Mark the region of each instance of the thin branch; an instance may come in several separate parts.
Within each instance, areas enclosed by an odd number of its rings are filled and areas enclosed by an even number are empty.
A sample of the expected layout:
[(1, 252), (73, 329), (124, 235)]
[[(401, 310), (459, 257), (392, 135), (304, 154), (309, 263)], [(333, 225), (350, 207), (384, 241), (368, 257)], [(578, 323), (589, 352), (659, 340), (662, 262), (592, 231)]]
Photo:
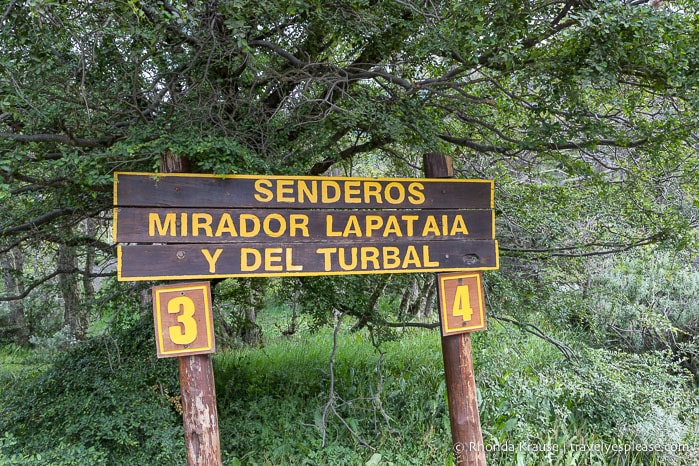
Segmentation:
[[(587, 245), (562, 247), (558, 248), (534, 249), (516, 249), (504, 247), (499, 247), (500, 251), (518, 254), (525, 254), (529, 253), (540, 254), (546, 254), (555, 257), (576, 257), (574, 258), (588, 257), (618, 253), (628, 251), (634, 248), (654, 244), (665, 237), (665, 233), (662, 232), (657, 234), (630, 244), (622, 245), (592, 243)], [(604, 247), (608, 249), (587, 252), (573, 253), (565, 253), (559, 251), (567, 251), (584, 249), (593, 247)]]
[(524, 331), (540, 338), (555, 346), (564, 356), (569, 362), (577, 356), (573, 349), (561, 342), (550, 337), (537, 326), (535, 324), (518, 321), (514, 319), (497, 315), (497, 314), (490, 312), (489, 316), (498, 320), (514, 324)]
[(327, 403), (323, 406), (321, 423), (322, 441), (322, 447), (326, 447), (326, 428), (329, 411), (337, 418), (360, 444), (372, 450), (376, 450), (359, 436), (336, 410), (338, 397), (335, 391), (335, 385), (334, 366), (339, 334), (344, 316), (347, 312), (343, 312), (338, 316), (336, 325), (333, 334), (333, 347), (329, 362), (329, 375), (330, 379), (329, 396)]
[(393, 328), (419, 328), (430, 329), (439, 328), (441, 323), (437, 322), (431, 323), (409, 322), (392, 322), (382, 321), (380, 322), (375, 322), (379, 325), (388, 327)]

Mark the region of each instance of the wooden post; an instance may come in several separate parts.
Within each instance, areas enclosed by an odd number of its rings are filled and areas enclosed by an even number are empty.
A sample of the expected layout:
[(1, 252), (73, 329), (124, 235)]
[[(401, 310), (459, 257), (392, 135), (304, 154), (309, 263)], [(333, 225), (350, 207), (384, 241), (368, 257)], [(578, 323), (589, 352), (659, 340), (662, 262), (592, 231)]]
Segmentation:
[[(476, 394), (476, 386), (473, 365), (471, 341), (469, 333), (442, 336), (442, 349), (449, 409), (453, 448), (456, 464), (472, 466), (485, 466), (486, 462)], [(450, 178), (454, 176), (452, 158), (443, 154), (427, 153), (423, 160), (425, 176), (429, 178)]]
[(183, 423), (188, 466), (221, 466), (221, 458), (217, 410), (213, 368), (210, 354), (179, 356), (180, 381), (183, 412)]
[[(217, 409), (212, 359), (210, 354), (179, 356), (179, 372), (183, 412), (183, 423), (188, 466), (222, 466), (221, 457)], [(189, 165), (186, 158), (179, 157), (169, 152), (160, 158), (160, 168), (163, 173), (176, 173), (187, 172)]]

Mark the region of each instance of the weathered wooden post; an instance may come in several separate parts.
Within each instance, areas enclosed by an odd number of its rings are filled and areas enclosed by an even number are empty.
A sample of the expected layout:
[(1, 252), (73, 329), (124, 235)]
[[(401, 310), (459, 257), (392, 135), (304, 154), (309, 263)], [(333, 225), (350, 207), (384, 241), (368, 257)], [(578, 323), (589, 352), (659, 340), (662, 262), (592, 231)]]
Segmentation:
[[(453, 448), (457, 464), (462, 464), (472, 466), (484, 466), (486, 462), (477, 401), (475, 380), (472, 355), (471, 339), (469, 333), (442, 336), (442, 349), (449, 409)], [(424, 156), (424, 166), (425, 176), (429, 178), (454, 178), (452, 158), (441, 154), (429, 153)]]
[[(183, 413), (183, 425), (188, 466), (221, 466), (221, 457), (218, 419), (213, 368), (211, 354), (196, 354), (178, 357), (179, 363), (179, 373)], [(160, 159), (160, 170), (164, 173), (181, 173), (189, 171), (189, 164), (186, 158), (176, 156), (169, 152)]]

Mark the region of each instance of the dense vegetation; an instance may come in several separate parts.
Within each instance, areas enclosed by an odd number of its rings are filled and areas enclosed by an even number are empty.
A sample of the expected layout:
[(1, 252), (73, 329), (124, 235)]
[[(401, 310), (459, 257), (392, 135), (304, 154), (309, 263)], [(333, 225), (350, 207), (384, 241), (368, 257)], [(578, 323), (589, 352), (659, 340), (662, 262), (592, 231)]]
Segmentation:
[[(491, 329), (474, 337), (484, 434), (493, 464), (695, 464), (698, 458), (699, 278), (697, 267), (699, 78), (699, 12), (695, 1), (461, 1), (363, 0), (301, 1), (5, 1), (0, 2), (0, 391), (0, 464), (178, 464), (183, 459), (175, 366), (154, 358), (147, 295), (151, 283), (118, 283), (114, 277), (114, 249), (110, 236), (113, 171), (159, 171), (163, 162), (179, 158), (192, 172), (312, 175), (421, 176), (421, 156), (428, 151), (452, 155), (458, 178), (494, 178), (501, 270), (485, 274)], [(219, 354), (214, 358), (226, 464), (448, 464), (451, 460), (435, 313), (434, 276), (368, 276), (291, 279), (229, 279), (214, 285)], [(574, 452), (570, 445), (688, 445), (686, 451)], [(503, 451), (506, 445), (557, 446), (556, 451)], [(335, 334), (339, 341), (333, 367), (329, 365)], [(322, 416), (329, 400), (339, 416)]]
[[(291, 319), (294, 310), (269, 302), (259, 322), (266, 342), (263, 348), (236, 347), (218, 352), (214, 359), (224, 465), (326, 464), (392, 464), (399, 465), (450, 464), (449, 422), (438, 332), (422, 329), (400, 329), (375, 348), (367, 331), (352, 331), (352, 320), (341, 325), (332, 367), (333, 330), (310, 331), (307, 317), (298, 323), (297, 334), (284, 335), (278, 325)], [(670, 361), (662, 351), (633, 354), (587, 347), (575, 332), (544, 324), (544, 331), (556, 332), (559, 344), (569, 345), (575, 356), (570, 360), (553, 345), (525, 331), (491, 318), (489, 331), (473, 335), (482, 424), (490, 464), (633, 464), (637, 465), (696, 464), (698, 450), (679, 450), (696, 445), (699, 434), (698, 399), (689, 374)], [(147, 315), (135, 325), (115, 322), (113, 331), (76, 346), (49, 365), (40, 365), (46, 356), (7, 347), (4, 351), (0, 390), (5, 401), (0, 427), (5, 433), (0, 442), (0, 464), (34, 464), (183, 464), (184, 458), (176, 368), (172, 360), (155, 359), (151, 320)], [(633, 446), (668, 446), (667, 452), (622, 451)], [(328, 408), (331, 369), (334, 377), (336, 417)]]

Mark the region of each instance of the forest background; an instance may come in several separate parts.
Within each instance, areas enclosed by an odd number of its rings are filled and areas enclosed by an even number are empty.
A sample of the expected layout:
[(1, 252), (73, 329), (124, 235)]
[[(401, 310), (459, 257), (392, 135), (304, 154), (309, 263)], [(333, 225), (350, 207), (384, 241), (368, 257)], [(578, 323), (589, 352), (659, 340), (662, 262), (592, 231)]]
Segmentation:
[[(195, 173), (420, 177), (422, 155), (433, 151), (453, 156), (457, 178), (495, 180), (495, 206), (502, 267), (485, 275), (489, 330), (473, 337), (483, 432), (491, 464), (695, 464), (699, 457), (699, 272), (697, 268), (699, 77), (699, 5), (693, 0), (432, 1), (392, 0), (266, 1), (93, 1), (3, 0), (0, 4), (0, 345), (0, 464), (178, 464), (184, 462), (176, 369), (172, 361), (155, 359), (147, 284), (116, 282), (111, 231), (112, 180), (114, 171), (158, 172), (161, 161), (181, 156)], [(228, 279), (213, 286), (218, 352), (214, 359), (225, 464), (451, 464), (450, 440), (435, 308), (433, 274), (275, 279)]]

